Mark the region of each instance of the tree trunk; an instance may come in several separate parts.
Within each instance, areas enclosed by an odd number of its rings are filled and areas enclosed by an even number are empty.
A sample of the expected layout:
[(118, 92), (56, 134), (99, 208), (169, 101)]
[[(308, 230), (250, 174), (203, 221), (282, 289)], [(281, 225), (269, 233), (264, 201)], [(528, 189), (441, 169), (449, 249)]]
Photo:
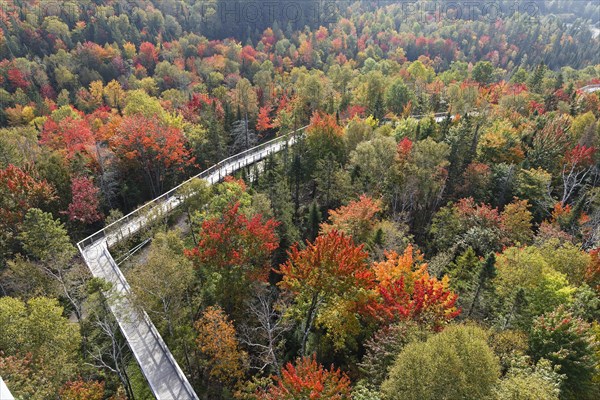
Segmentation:
[(318, 301), (318, 294), (314, 294), (312, 299), (310, 307), (307, 314), (307, 318), (305, 324), (301, 346), (301, 355), (306, 355), (306, 345), (310, 331), (311, 330)]
[(482, 285), (482, 283), (480, 282), (475, 293), (472, 301), (470, 305), (469, 310), (467, 314), (467, 318), (469, 318), (471, 315), (474, 309), (479, 297)]

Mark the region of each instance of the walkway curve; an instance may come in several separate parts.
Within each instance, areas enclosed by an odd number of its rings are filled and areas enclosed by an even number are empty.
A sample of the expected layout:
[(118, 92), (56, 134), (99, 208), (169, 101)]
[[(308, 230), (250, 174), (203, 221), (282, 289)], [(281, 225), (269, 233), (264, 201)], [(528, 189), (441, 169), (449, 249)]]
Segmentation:
[[(196, 178), (204, 179), (211, 185), (217, 183), (226, 176), (255, 163), (294, 144), (297, 136), (305, 130), (306, 126), (293, 132), (286, 134), (225, 159), (130, 213), (79, 242), (77, 245), (93, 276), (104, 280), (112, 284), (110, 296), (117, 299), (111, 302), (110, 307), (153, 393), (158, 400), (176, 400), (199, 399), (156, 328), (145, 311), (134, 306), (131, 300), (131, 289), (115, 260), (110, 253), (109, 248), (114, 245), (138, 232), (155, 219), (167, 214), (182, 203), (183, 199), (178, 193), (181, 188)], [(437, 123), (448, 117), (446, 113), (439, 113), (432, 115)], [(420, 119), (426, 116), (417, 115), (411, 117)]]
[[(110, 307), (133, 353), (157, 400), (176, 400), (199, 399), (156, 328), (145, 311), (134, 306), (130, 297), (131, 289), (124, 276), (109, 251), (109, 247), (135, 234), (153, 220), (168, 213), (181, 204), (183, 199), (177, 195), (178, 190), (196, 178), (204, 179), (211, 185), (216, 183), (226, 176), (282, 150), (294, 144), (297, 136), (305, 130), (307, 126), (264, 143), (225, 159), (181, 184), (155, 199), (79, 242), (77, 245), (93, 276), (104, 280), (113, 284), (111, 289), (119, 300), (111, 303)], [(437, 123), (448, 117), (448, 113), (437, 113), (432, 116)], [(599, 85), (589, 85), (581, 89), (587, 92), (599, 90)], [(421, 119), (427, 115), (414, 115), (413, 118)]]
[(197, 178), (205, 179), (211, 185), (216, 183), (226, 176), (282, 150), (294, 144), (296, 136), (303, 131), (305, 127), (237, 154), (218, 163), (150, 202), (88, 237), (77, 244), (82, 255), (93, 276), (111, 283), (111, 298), (117, 298), (110, 303), (110, 307), (155, 397), (159, 400), (197, 400), (198, 397), (156, 328), (145, 311), (134, 306), (130, 297), (131, 289), (124, 276), (109, 251), (109, 247), (135, 234), (153, 220), (168, 213), (181, 204), (183, 199), (176, 194), (182, 186)]
[[(135, 307), (131, 300), (131, 289), (120, 269), (110, 253), (109, 248), (138, 232), (155, 219), (165, 215), (181, 204), (183, 200), (178, 192), (183, 186), (198, 178), (204, 179), (211, 185), (217, 183), (226, 176), (266, 158), (294, 144), (296, 137), (305, 130), (306, 126), (293, 132), (286, 134), (225, 159), (130, 213), (79, 242), (77, 245), (93, 276), (111, 283), (111, 298), (118, 299), (111, 302), (110, 307), (153, 393), (158, 400), (176, 400), (199, 399), (156, 328), (145, 311)], [(440, 122), (447, 117), (447, 113), (433, 114), (435, 122)], [(425, 116), (412, 116), (420, 120)]]

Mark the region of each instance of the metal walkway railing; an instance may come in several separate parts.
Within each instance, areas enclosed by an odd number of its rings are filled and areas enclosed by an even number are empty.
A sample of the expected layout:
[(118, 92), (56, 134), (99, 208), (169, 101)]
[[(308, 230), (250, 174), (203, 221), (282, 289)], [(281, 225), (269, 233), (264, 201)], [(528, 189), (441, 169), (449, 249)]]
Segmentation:
[(592, 93), (600, 90), (600, 84), (592, 84), (590, 85), (585, 86), (579, 89), (582, 91), (588, 93)]
[(295, 131), (281, 136), (229, 157), (203, 171), (121, 218), (82, 240), (78, 244), (79, 248), (83, 248), (103, 238), (107, 238), (110, 246), (141, 229), (137, 220), (141, 219), (145, 220), (154, 213), (161, 216), (164, 211), (168, 212), (181, 203), (181, 197), (177, 194), (180, 189), (193, 180), (198, 178), (207, 180), (209, 184), (213, 184), (230, 174), (245, 166), (250, 165), (265, 158), (269, 155), (277, 152), (288, 145), (292, 145), (296, 134), (303, 132), (306, 126)]
[(211, 185), (218, 182), (226, 176), (282, 150), (294, 144), (297, 133), (303, 133), (304, 127), (293, 132), (264, 143), (225, 159), (116, 221), (79, 242), (78, 247), (93, 276), (110, 282), (118, 300), (111, 303), (110, 307), (134, 355), (156, 398), (160, 400), (174, 400), (199, 399), (159, 333), (145, 311), (134, 306), (131, 299), (131, 289), (121, 271), (109, 251), (109, 247), (133, 235), (157, 218), (167, 214), (182, 203), (183, 199), (179, 192), (182, 187), (197, 178), (205, 179)]
[[(118, 301), (111, 305), (111, 309), (155, 396), (160, 400), (181, 399), (199, 399), (146, 312), (135, 307), (131, 301), (131, 289), (109, 250), (110, 247), (135, 234), (156, 219), (166, 215), (183, 202), (180, 189), (195, 179), (204, 179), (211, 185), (217, 183), (226, 176), (282, 150), (294, 144), (297, 135), (303, 133), (307, 126), (229, 157), (212, 166), (84, 239), (77, 244), (80, 251), (93, 276), (112, 283), (112, 290), (118, 294)], [(447, 113), (433, 114), (434, 119), (439, 122), (446, 118)], [(425, 116), (415, 115), (414, 118), (420, 119)]]

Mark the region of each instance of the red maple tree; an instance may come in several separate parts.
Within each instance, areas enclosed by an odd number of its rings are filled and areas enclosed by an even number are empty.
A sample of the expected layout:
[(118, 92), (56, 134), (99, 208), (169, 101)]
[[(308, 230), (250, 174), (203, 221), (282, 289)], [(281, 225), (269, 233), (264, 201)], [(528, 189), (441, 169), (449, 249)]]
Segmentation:
[(180, 110), (185, 119), (194, 123), (199, 123), (213, 112), (216, 117), (220, 119), (224, 117), (224, 110), (221, 102), (217, 99), (209, 96), (209, 95), (201, 93), (193, 93), (191, 100)]
[(269, 114), (271, 110), (271, 106), (266, 106), (260, 108), (256, 125), (256, 130), (260, 132), (263, 132), (274, 127), (273, 126)]
[(410, 320), (430, 326), (436, 330), (441, 329), (444, 323), (457, 317), (462, 311), (455, 306), (459, 296), (447, 288), (447, 282), (425, 274), (407, 285), (405, 275), (387, 285), (378, 285), (377, 290), (379, 298), (368, 307), (374, 317), (387, 323), (403, 320)]
[(270, 28), (268, 28), (264, 30), (263, 35), (261, 41), (265, 46), (266, 50), (268, 51), (272, 45), (274, 45), (277, 40), (276, 35), (275, 37), (273, 30)]
[(321, 135), (329, 137), (339, 137), (343, 136), (344, 132), (343, 128), (339, 125), (336, 120), (335, 115), (315, 112), (311, 118), (310, 123), (307, 129), (307, 135)]
[(25, 89), (29, 88), (30, 84), (26, 76), (22, 71), (17, 68), (10, 68), (7, 73), (7, 77), (10, 83), (16, 88)]
[(207, 266), (220, 270), (229, 271), (233, 269), (240, 269), (251, 278), (264, 280), (268, 274), (270, 266), (270, 257), (273, 251), (278, 248), (279, 242), (275, 230), (278, 224), (273, 218), (263, 222), (262, 215), (258, 214), (250, 218), (240, 212), (240, 204), (237, 202), (232, 205), (220, 216), (204, 221), (199, 235), (198, 244), (193, 250), (186, 251), (186, 255), (195, 262), (196, 267), (200, 268)]
[(564, 160), (566, 164), (571, 165), (577, 165), (584, 168), (594, 163), (594, 156), (597, 150), (595, 147), (582, 145), (577, 144), (574, 148), (566, 152)]
[(409, 139), (405, 137), (398, 143), (397, 150), (398, 157), (399, 161), (403, 162), (407, 160), (408, 160), (409, 157), (412, 151), (413, 146), (413, 142)]
[(460, 219), (464, 221), (469, 225), (472, 226), (476, 225), (486, 227), (500, 227), (501, 219), (500, 213), (499, 213), (497, 208), (494, 208), (487, 204), (483, 203), (477, 204), (472, 197), (468, 197), (459, 200), (455, 205), (457, 213)]
[(109, 141), (112, 148), (116, 155), (126, 163), (139, 168), (143, 171), (151, 187), (153, 194), (158, 195), (162, 190), (164, 180), (167, 175), (176, 171), (181, 170), (186, 166), (193, 164), (193, 158), (186, 146), (186, 141), (181, 129), (166, 125), (154, 118), (149, 118), (139, 115), (124, 118)]
[(347, 108), (342, 115), (344, 119), (348, 119), (349, 120), (357, 116), (357, 117), (362, 118), (365, 116), (366, 112), (366, 107), (365, 107), (361, 105), (352, 105)]
[(283, 399), (298, 400), (310, 399), (347, 400), (351, 400), (351, 383), (348, 376), (333, 366), (328, 370), (316, 361), (316, 356), (299, 358), (295, 364), (289, 363), (281, 370), (281, 376), (274, 377), (275, 382), (270, 385), (267, 389), (257, 393), (258, 398), (262, 400), (279, 400)]
[(44, 180), (38, 180), (28, 173), (20, 168), (10, 164), (6, 169), (0, 169), (0, 229), (14, 230), (15, 226), (21, 223), (28, 209), (34, 207), (38, 207), (54, 199), (55, 197), (53, 188)]
[(248, 45), (243, 47), (240, 55), (243, 65), (249, 65), (256, 61), (257, 51), (251, 46)]
[(561, 175), (563, 184), (563, 193), (561, 202), (564, 206), (579, 187), (581, 187), (594, 167), (595, 155), (597, 149), (593, 146), (577, 145), (570, 150), (566, 151), (564, 158), (562, 171)]
[(62, 151), (69, 160), (77, 153), (82, 153), (89, 149), (94, 143), (94, 137), (87, 119), (68, 116), (58, 121), (50, 118), (45, 121), (41, 134), (41, 142), (53, 149)]
[(99, 190), (94, 184), (92, 180), (86, 177), (74, 177), (71, 182), (72, 200), (68, 207), (67, 213), (70, 221), (77, 221), (88, 224), (101, 220), (102, 216), (99, 210)]
[(155, 45), (149, 42), (143, 42), (140, 46), (138, 56), (136, 60), (139, 63), (147, 69), (152, 69), (155, 65), (158, 60), (158, 51), (155, 46)]

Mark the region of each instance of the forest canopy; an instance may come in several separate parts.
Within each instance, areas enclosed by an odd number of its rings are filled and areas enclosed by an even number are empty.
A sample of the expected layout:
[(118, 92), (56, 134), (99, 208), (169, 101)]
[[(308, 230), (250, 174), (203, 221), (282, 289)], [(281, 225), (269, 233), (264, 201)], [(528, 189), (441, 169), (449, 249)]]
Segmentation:
[(75, 244), (103, 227), (118, 231), (124, 215), (228, 157), (289, 133), (294, 140), (277, 153), (232, 173), (213, 185), (197, 177), (176, 190), (179, 207), (167, 215), (152, 215), (142, 230), (124, 236), (109, 249), (132, 289), (127, 298), (134, 309), (146, 312), (199, 397), (221, 399), (561, 399), (597, 399), (600, 395), (600, 122), (600, 6), (593, 1), (439, 2), (161, 0), (48, 2), (8, 0), (0, 11), (0, 375), (17, 399), (152, 399), (151, 391), (111, 311), (111, 283), (91, 275)]

